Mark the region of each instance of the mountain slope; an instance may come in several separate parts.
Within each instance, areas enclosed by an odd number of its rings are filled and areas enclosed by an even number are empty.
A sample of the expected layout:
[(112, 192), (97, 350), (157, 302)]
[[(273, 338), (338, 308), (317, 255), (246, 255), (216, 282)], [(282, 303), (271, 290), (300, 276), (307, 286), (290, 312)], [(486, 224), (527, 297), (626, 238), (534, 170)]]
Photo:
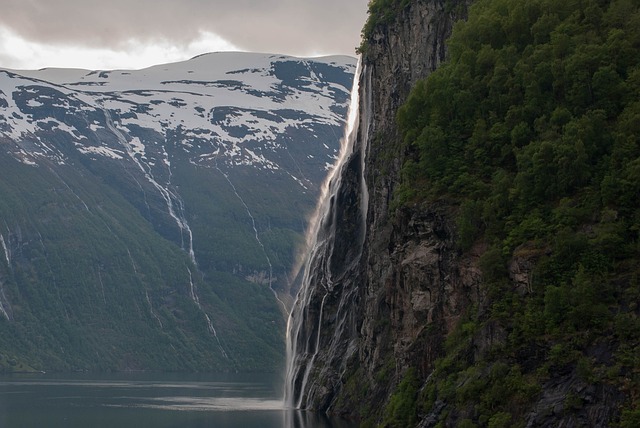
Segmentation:
[(179, 370), (275, 370), (283, 359), (283, 306), (295, 278), (289, 278), (296, 252), (321, 183), (338, 151), (354, 68), (352, 57), (302, 59), (262, 54), (220, 53), (137, 71), (98, 71), (46, 69), (37, 71), (0, 70), (0, 220), (0, 238), (5, 256), (0, 268), (0, 322), (5, 325), (0, 334), (0, 364), (7, 369), (84, 370), (162, 369)]

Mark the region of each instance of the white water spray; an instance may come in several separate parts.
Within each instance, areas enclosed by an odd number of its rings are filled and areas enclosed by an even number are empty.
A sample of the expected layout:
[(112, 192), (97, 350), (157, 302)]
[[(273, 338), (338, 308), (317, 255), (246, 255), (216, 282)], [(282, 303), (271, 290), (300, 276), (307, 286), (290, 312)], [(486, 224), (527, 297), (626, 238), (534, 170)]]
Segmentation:
[[(12, 318), (11, 313), (11, 307), (7, 298), (4, 292), (4, 287), (2, 282), (0, 279), (0, 312), (9, 322)], [(7, 263), (7, 267), (10, 271), (12, 269), (11, 264), (11, 254), (2, 234), (0, 234), (0, 242), (4, 251), (5, 258)]]
[[(4, 292), (4, 284), (0, 279), (0, 312), (9, 322), (12, 318), (9, 313), (11, 309), (7, 298)], [(2, 238), (2, 243), (4, 247), (4, 240), (0, 234), (0, 238)], [(10, 263), (7, 257), (7, 261), (10, 268)], [(6, 246), (5, 248), (5, 255), (6, 253)]]
[(206, 320), (208, 331), (213, 335), (224, 358), (229, 359), (229, 357), (223, 347), (211, 320), (208, 314), (204, 310), (201, 305), (200, 301), (193, 279), (191, 269), (187, 268), (189, 274), (189, 278), (190, 294), (192, 300), (203, 314)]
[[(11, 319), (7, 311), (4, 306), (2, 299), (0, 299), (0, 312), (9, 322)], [(5, 299), (4, 292), (1, 282), (0, 285), (0, 295)]]
[[(361, 121), (359, 115), (360, 80), (363, 74), (361, 70), (362, 66), (359, 62), (354, 79), (347, 125), (339, 156), (335, 166), (322, 188), (321, 195), (314, 215), (311, 219), (306, 239), (307, 247), (307, 255), (304, 261), (303, 282), (287, 324), (287, 360), (284, 399), (285, 408), (301, 408), (307, 391), (307, 385), (317, 357), (320, 350), (322, 329), (326, 301), (333, 288), (332, 275), (330, 264), (335, 228), (332, 218), (344, 168), (354, 150)], [(304, 325), (304, 321), (310, 319), (308, 312), (313, 295), (322, 296), (316, 323)], [(368, 196), (368, 191), (363, 183), (360, 209), (363, 214), (362, 228), (366, 221), (366, 207)], [(364, 146), (361, 150), (363, 172), (366, 142), (362, 142)], [(294, 269), (294, 276), (299, 273)], [(322, 230), (327, 227), (331, 230)], [(369, 130), (365, 128), (364, 133)]]

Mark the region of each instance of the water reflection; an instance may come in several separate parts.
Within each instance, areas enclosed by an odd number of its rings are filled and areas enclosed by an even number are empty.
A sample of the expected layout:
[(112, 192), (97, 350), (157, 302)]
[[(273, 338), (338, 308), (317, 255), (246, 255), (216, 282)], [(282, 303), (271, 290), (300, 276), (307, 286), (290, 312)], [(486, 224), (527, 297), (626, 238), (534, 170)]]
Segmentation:
[(283, 426), (287, 428), (315, 428), (320, 427), (343, 428), (352, 428), (356, 426), (354, 424), (344, 420), (338, 419), (330, 419), (324, 414), (295, 410), (285, 410), (284, 424)]
[(268, 411), (283, 410), (283, 404), (282, 400), (271, 400), (244, 398), (219, 398), (191, 397), (182, 396), (178, 397), (167, 397), (142, 399), (138, 397), (121, 397), (128, 401), (138, 400), (138, 403), (132, 404), (110, 405), (113, 407), (133, 407), (155, 409), (179, 411)]
[(281, 398), (282, 380), (272, 375), (254, 375), (113, 374), (99, 376), (82, 374), (66, 376), (46, 375), (17, 375), (0, 377), (0, 428), (33, 428), (37, 427), (62, 428), (88, 427), (99, 428), (115, 427), (124, 428), (152, 427), (157, 428), (210, 428), (215, 427), (236, 428), (350, 428), (356, 425), (308, 412), (284, 409)]

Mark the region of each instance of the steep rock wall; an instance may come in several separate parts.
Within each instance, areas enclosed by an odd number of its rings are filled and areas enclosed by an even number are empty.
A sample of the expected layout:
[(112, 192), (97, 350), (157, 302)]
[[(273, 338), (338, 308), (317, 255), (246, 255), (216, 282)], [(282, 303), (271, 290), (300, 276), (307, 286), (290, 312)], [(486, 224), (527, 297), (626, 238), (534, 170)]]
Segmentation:
[[(413, 85), (432, 71), (445, 59), (447, 41), (456, 20), (465, 17), (469, 1), (442, 1), (415, 1), (398, 13), (392, 22), (378, 25), (368, 41), (360, 85), (360, 128), (354, 150), (342, 171), (340, 189), (333, 201), (333, 213), (327, 220), (335, 237), (328, 253), (311, 270), (311, 295), (304, 310), (303, 332), (297, 348), (307, 350), (301, 353), (301, 365), (307, 368), (309, 381), (297, 400), (302, 407), (322, 410), (358, 419), (375, 417), (408, 367), (420, 367), (420, 377), (427, 377), (435, 360), (441, 353), (442, 339), (465, 307), (476, 297), (479, 274), (470, 260), (459, 260), (454, 244), (454, 230), (446, 206), (419, 207), (390, 214), (393, 192), (399, 180), (404, 155), (399, 148), (400, 138), (395, 119), (397, 110), (405, 101)], [(354, 227), (363, 213), (367, 216), (363, 232)], [(294, 378), (294, 389), (303, 383), (301, 374)], [(369, 199), (363, 199), (363, 187), (368, 189)], [(365, 232), (364, 242), (357, 238)]]

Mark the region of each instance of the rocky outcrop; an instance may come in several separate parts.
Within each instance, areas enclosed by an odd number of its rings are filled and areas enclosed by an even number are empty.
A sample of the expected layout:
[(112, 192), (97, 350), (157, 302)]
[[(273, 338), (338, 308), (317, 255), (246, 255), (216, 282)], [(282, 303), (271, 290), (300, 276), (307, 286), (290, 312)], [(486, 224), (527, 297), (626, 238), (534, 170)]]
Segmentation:
[(587, 426), (600, 427), (608, 426), (621, 399), (620, 395), (612, 386), (588, 384), (573, 374), (557, 378), (550, 379), (545, 385), (542, 393), (534, 408), (527, 416), (526, 428), (541, 427), (583, 427)]

